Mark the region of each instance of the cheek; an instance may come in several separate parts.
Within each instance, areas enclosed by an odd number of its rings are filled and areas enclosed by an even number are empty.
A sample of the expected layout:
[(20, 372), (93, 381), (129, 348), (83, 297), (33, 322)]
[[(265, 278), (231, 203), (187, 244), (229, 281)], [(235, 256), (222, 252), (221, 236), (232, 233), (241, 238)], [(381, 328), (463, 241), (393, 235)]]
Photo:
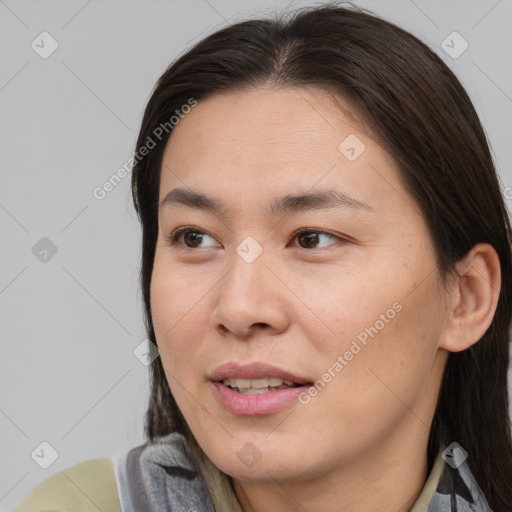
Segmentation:
[(199, 340), (198, 334), (204, 327), (200, 322), (201, 308), (200, 295), (194, 287), (186, 286), (184, 282), (171, 273), (156, 255), (150, 290), (150, 297), (153, 326), (162, 361), (172, 388), (172, 376), (180, 376), (180, 383), (184, 378), (192, 382), (194, 375), (193, 369), (197, 360), (198, 348), (194, 340)]
[(201, 307), (203, 293), (194, 282), (180, 274), (173, 263), (166, 259), (164, 250), (157, 247), (151, 280), (150, 296), (152, 319), (158, 343), (164, 345), (179, 337), (177, 333), (182, 333), (194, 325), (193, 318), (197, 317), (197, 312)]
[(330, 305), (331, 321), (335, 326), (336, 336), (330, 336), (330, 342), (318, 346), (323, 346), (322, 368), (318, 368), (321, 376), (330, 371), (337, 376), (327, 386), (331, 391), (329, 399), (343, 406), (350, 406), (361, 413), (371, 404), (380, 409), (396, 404), (400, 407), (400, 400), (411, 404), (418, 393), (422, 392), (434, 364), (438, 341), (443, 328), (445, 312), (439, 286), (433, 273), (419, 285), (418, 275), (426, 275), (430, 269), (427, 262), (413, 273), (405, 271), (397, 258), (394, 264), (383, 264), (381, 273), (369, 272), (356, 283), (352, 278), (336, 288), (337, 299)]
[[(176, 285), (176, 280), (167, 272), (160, 272), (160, 267), (155, 262), (150, 295), (153, 325), (162, 363), (167, 381), (179, 409), (188, 421), (194, 414), (192, 397), (198, 396), (196, 368), (200, 350), (194, 340), (200, 339), (194, 334), (194, 329), (197, 329), (197, 324), (194, 320), (194, 313), (197, 309), (189, 305), (189, 299), (185, 288)], [(189, 292), (190, 297), (195, 294)]]
[[(329, 355), (337, 357), (346, 353), (348, 360), (360, 359), (364, 352), (369, 352), (371, 346), (375, 352), (386, 337), (391, 336), (399, 330), (397, 327), (403, 314), (402, 298), (399, 287), (384, 282), (378, 283), (375, 276), (369, 277), (367, 273), (364, 278), (356, 278), (352, 275), (346, 278), (337, 279), (337, 283), (333, 286), (331, 281), (328, 287), (324, 287), (323, 293), (316, 303), (318, 315), (330, 329), (327, 336), (315, 343), (317, 349)], [(325, 334), (325, 327), (321, 333)]]
[[(402, 310), (391, 313), (386, 308), (376, 313), (383, 313), (388, 322), (379, 319), (379, 316), (366, 317), (367, 324), (354, 335), (343, 339), (342, 345), (343, 352), (333, 353), (330, 361), (335, 361), (338, 354), (343, 357), (342, 369), (323, 392), (329, 405), (325, 410), (339, 411), (339, 421), (349, 430), (356, 424), (360, 436), (371, 435), (374, 427), (361, 419), (371, 417), (380, 418), (381, 422), (380, 429), (388, 430), (413, 409), (421, 419), (423, 413), (421, 404), (431, 385), (432, 370), (437, 352), (437, 345), (443, 322), (442, 310), (431, 298), (436, 291), (425, 288), (415, 296), (401, 297), (400, 304)], [(428, 424), (428, 418), (424, 417), (423, 421)]]

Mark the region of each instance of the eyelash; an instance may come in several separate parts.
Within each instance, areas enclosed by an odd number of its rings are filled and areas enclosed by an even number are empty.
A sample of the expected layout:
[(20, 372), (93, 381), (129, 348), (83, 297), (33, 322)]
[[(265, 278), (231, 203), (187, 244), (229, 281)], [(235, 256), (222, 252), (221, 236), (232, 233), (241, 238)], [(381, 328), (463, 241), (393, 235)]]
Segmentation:
[[(200, 229), (189, 226), (185, 226), (176, 230), (166, 238), (167, 243), (172, 246), (176, 246), (179, 244), (181, 249), (190, 250), (196, 250), (201, 248), (188, 247), (179, 243), (179, 239), (188, 232), (198, 233), (196, 234), (206, 235), (214, 238), (206, 232)], [(334, 235), (326, 231), (309, 228), (303, 228), (293, 233), (292, 240), (303, 234), (314, 234), (325, 235), (333, 239), (337, 239), (340, 242), (348, 242), (348, 239)], [(329, 246), (315, 249), (315, 248), (310, 249), (302, 247), (297, 247), (308, 251), (323, 250), (329, 250), (329, 247), (337, 244), (330, 244)]]

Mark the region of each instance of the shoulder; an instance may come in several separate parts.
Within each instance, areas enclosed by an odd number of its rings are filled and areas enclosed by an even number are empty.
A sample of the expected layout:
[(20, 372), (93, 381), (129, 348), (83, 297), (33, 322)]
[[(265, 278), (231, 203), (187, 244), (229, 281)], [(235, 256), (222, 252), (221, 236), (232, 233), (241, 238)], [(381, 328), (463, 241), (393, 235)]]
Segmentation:
[(34, 488), (12, 512), (39, 512), (47, 510), (53, 512), (85, 512), (102, 510), (104, 512), (121, 512), (113, 463), (111, 458), (99, 458), (84, 461), (53, 475)]

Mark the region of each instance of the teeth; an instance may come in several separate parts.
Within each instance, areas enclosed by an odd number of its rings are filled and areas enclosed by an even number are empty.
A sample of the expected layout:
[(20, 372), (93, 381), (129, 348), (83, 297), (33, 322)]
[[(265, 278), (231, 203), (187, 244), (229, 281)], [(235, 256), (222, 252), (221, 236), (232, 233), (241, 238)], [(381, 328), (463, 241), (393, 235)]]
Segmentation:
[(290, 387), (285, 385), (282, 385), (278, 387), (271, 387), (262, 389), (244, 388), (233, 388), (233, 391), (237, 391), (238, 393), (245, 394), (263, 394), (283, 389), (290, 389)]
[(291, 387), (296, 385), (293, 381), (283, 380), (279, 378), (271, 377), (266, 378), (252, 379), (227, 378), (222, 381), (224, 385), (236, 388), (242, 392), (246, 392), (250, 391), (253, 394), (259, 392), (267, 392), (269, 387), (272, 388), (278, 388), (283, 389), (287, 387)]
[(253, 389), (237, 388), (237, 390), (239, 393), (246, 394), (264, 394), (269, 392), (268, 388), (262, 389)]
[[(237, 387), (241, 388), (241, 387), (245, 388), (249, 387), (253, 389), (266, 389), (270, 386), (271, 387), (277, 387), (283, 384), (282, 379), (270, 377), (272, 378), (252, 379), (237, 379), (238, 382)], [(240, 385), (240, 383), (241, 382), (244, 384)]]

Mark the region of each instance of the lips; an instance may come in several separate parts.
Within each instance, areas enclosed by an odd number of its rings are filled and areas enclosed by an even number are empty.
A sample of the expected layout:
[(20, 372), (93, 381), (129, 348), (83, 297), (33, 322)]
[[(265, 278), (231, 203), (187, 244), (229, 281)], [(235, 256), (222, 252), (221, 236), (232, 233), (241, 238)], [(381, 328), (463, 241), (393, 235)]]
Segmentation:
[(240, 365), (236, 363), (228, 363), (215, 369), (209, 377), (212, 383), (212, 391), (222, 406), (234, 415), (243, 416), (257, 416), (273, 414), (298, 401), (298, 396), (306, 390), (313, 383), (307, 378), (264, 363), (254, 363), (247, 365)]

